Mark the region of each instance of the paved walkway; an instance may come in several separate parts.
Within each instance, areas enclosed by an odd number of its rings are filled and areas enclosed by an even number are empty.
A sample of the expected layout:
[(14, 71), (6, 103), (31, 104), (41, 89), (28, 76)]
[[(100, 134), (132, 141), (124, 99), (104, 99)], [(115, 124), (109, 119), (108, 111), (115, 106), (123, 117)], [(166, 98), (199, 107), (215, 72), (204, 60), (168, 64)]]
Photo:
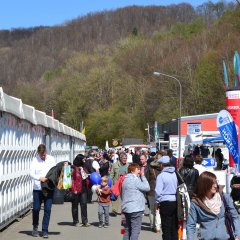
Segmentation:
[[(110, 217), (110, 222), (111, 226), (108, 228), (103, 228), (99, 229), (98, 226), (97, 203), (96, 202), (88, 205), (88, 214), (89, 222), (93, 225), (87, 228), (81, 227), (72, 227), (71, 207), (71, 203), (64, 203), (64, 205), (53, 205), (51, 219), (49, 229), (49, 239), (58, 240), (122, 240), (122, 235), (120, 234), (121, 224), (120, 226), (121, 216), (114, 217)], [(19, 221), (16, 221), (1, 232), (0, 233), (0, 240), (15, 240), (42, 239), (41, 237), (33, 238), (31, 235), (32, 226), (31, 223), (31, 210), (24, 218)], [(161, 240), (161, 234), (157, 234), (150, 231), (149, 224), (149, 218), (144, 215), (142, 224), (142, 228), (139, 240)], [(42, 214), (39, 219), (42, 220)]]

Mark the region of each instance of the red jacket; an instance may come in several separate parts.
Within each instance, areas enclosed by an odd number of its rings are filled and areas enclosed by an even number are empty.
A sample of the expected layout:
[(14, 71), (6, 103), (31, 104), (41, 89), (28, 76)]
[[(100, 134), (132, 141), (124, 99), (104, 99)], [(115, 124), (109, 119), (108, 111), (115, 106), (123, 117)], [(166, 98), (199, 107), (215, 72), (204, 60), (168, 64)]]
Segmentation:
[[(76, 193), (81, 193), (83, 188), (82, 183), (83, 185), (83, 181), (81, 173), (80, 168), (75, 166), (73, 171), (72, 172), (72, 187), (71, 192)], [(86, 180), (86, 190), (89, 191), (89, 188), (90, 182), (88, 177)], [(86, 172), (86, 169), (83, 170)]]

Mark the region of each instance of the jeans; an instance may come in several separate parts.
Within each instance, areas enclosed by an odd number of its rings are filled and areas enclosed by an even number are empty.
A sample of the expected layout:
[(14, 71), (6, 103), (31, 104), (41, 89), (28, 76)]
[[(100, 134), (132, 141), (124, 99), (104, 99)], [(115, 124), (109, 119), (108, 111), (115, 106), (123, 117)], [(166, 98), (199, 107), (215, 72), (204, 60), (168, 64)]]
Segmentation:
[(33, 200), (32, 219), (32, 224), (34, 228), (37, 228), (39, 224), (39, 214), (41, 207), (42, 200), (44, 203), (44, 214), (42, 222), (42, 231), (47, 233), (50, 219), (52, 203), (53, 195), (53, 191), (49, 192), (47, 196), (48, 197), (44, 197), (42, 191), (40, 190), (33, 190)]
[(85, 191), (79, 194), (76, 194), (73, 202), (72, 203), (72, 213), (73, 223), (77, 223), (79, 222), (78, 209), (78, 204), (80, 203), (81, 212), (81, 216), (82, 224), (84, 224), (88, 223), (87, 210), (87, 192)]
[(139, 211), (141, 212), (125, 213), (124, 213), (126, 220), (126, 224), (125, 233), (123, 237), (123, 240), (138, 240), (139, 235), (140, 235), (142, 219), (144, 211)]
[(103, 214), (105, 217), (105, 224), (107, 224), (108, 226), (109, 222), (109, 212), (110, 204), (99, 203), (98, 205), (98, 209), (99, 223), (103, 223)]
[(162, 227), (162, 239), (165, 240), (178, 240), (178, 229), (177, 210), (177, 203), (176, 201), (172, 202), (168, 201), (165, 201), (160, 203), (160, 212)]

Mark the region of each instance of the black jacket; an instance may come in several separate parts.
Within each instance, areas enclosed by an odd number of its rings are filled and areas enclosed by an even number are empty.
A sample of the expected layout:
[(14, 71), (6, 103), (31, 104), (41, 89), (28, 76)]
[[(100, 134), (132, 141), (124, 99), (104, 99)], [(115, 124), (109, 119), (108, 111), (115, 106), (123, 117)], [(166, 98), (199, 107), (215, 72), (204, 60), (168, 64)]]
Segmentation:
[(189, 195), (190, 195), (191, 198), (196, 189), (197, 182), (198, 176), (199, 178), (199, 173), (197, 169), (193, 168), (192, 169), (188, 168), (181, 168), (179, 171), (179, 172), (183, 179), (187, 187)]
[(101, 177), (110, 175), (108, 174), (109, 172), (109, 162), (108, 161), (104, 163), (99, 162), (101, 163), (99, 163), (100, 165), (100, 169), (99, 169)]
[[(234, 201), (239, 201), (240, 199), (240, 189), (232, 188), (231, 194), (231, 198), (232, 197)], [(238, 176), (233, 176), (233, 178), (231, 180), (231, 186), (234, 184), (240, 184), (240, 177)]]
[[(50, 190), (51, 191), (52, 191), (57, 187), (60, 175), (65, 162), (67, 161), (64, 161), (57, 163), (55, 166), (50, 169), (45, 177), (49, 180), (45, 182), (41, 182), (41, 186), (42, 190), (44, 196), (47, 196)], [(69, 164), (71, 165), (70, 161)]]

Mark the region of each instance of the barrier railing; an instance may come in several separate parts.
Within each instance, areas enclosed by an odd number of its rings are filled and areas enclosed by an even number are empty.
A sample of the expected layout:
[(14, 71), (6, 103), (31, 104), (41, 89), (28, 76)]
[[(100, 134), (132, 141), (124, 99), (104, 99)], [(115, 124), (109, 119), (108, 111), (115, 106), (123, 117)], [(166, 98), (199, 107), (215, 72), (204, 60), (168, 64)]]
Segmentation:
[(72, 161), (74, 156), (84, 150), (85, 143), (86, 139), (84, 135), (77, 131), (63, 124), (42, 112), (35, 110), (33, 107), (23, 104), (21, 100), (10, 96), (4, 93), (0, 87), (0, 229), (1, 229), (29, 210), (32, 204), (32, 181), (29, 175), (31, 162), (36, 153), (37, 146), (42, 143), (46, 144), (48, 152), (55, 157), (57, 162), (68, 160)]

